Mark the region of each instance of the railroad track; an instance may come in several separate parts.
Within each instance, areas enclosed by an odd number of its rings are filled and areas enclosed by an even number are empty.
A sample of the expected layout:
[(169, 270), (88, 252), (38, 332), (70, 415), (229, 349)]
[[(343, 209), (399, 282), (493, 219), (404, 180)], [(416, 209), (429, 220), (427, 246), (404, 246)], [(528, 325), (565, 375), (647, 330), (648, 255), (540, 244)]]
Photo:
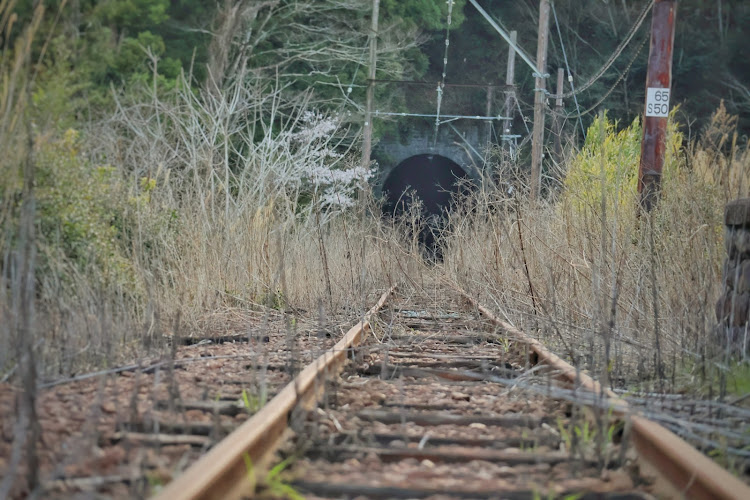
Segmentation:
[[(389, 290), (349, 331), (331, 321), (292, 320), (290, 316), (267, 310), (222, 320), (223, 330), (203, 338), (174, 338), (169, 358), (46, 383), (38, 401), (43, 446), (40, 455), (43, 497), (146, 498), (157, 492), (161, 499), (270, 497), (369, 498), (535, 498), (566, 497), (643, 498), (647, 496), (703, 498), (750, 498), (747, 487), (670, 432), (628, 410), (624, 402), (477, 303), (455, 291), (438, 289), (432, 298), (400, 296)], [(14, 387), (0, 386), (0, 476), (16, 475), (10, 498), (27, 497), (23, 467), (12, 470)]]
[[(271, 309), (249, 310), (231, 309), (213, 316), (203, 324), (199, 336), (183, 336), (184, 332), (176, 331), (170, 338), (172, 354), (130, 365), (48, 381), (41, 384), (37, 404), (42, 441), (38, 447), (41, 488), (35, 492), (38, 498), (142, 498), (152, 497), (154, 491), (201, 457), (283, 389), (303, 367), (333, 345), (349, 326), (350, 318), (339, 324), (336, 318), (294, 318)], [(0, 384), (0, 498), (25, 498), (32, 494), (26, 482), (24, 459), (13, 465), (17, 439), (15, 400), (20, 388), (10, 384)], [(7, 479), (12, 479), (13, 485), (6, 491)]]
[(271, 497), (354, 498), (649, 498), (653, 496), (699, 498), (750, 498), (750, 488), (663, 427), (630, 413), (626, 404), (518, 330), (458, 293), (446, 291), (436, 300), (394, 297), (391, 290), (333, 347), (310, 364), (259, 411), (161, 491), (159, 499)]

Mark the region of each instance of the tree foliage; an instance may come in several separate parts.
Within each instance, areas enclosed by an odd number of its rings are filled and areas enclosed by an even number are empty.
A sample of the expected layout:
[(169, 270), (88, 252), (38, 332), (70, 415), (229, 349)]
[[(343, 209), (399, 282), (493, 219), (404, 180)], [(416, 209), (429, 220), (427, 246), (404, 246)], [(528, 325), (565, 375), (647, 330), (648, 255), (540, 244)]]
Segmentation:
[[(314, 99), (321, 103), (346, 103), (360, 114), (367, 81), (367, 44), (372, 0), (271, 1), (225, 0), (216, 3), (193, 0), (50, 0), (43, 2), (50, 14), (61, 8), (59, 18), (48, 14), (41, 32), (50, 37), (49, 73), (69, 72), (68, 84), (76, 88), (70, 100), (73, 105), (87, 99), (86, 113), (105, 104), (112, 84), (118, 89), (157, 78), (160, 85), (172, 86), (180, 71), (191, 71), (199, 87), (211, 76), (219, 82), (244, 64), (253, 71), (279, 78), (281, 84), (303, 91), (314, 89)], [(741, 0), (702, 1), (683, 0), (678, 3), (673, 73), (673, 104), (681, 104), (680, 121), (702, 128), (723, 98), (729, 112), (740, 116), (739, 128), (746, 134), (750, 128), (750, 63), (744, 55), (750, 16), (750, 4)], [(553, 17), (550, 28), (549, 73), (566, 66), (563, 48), (576, 85), (588, 80), (615, 50), (649, 0), (596, 2), (554, 1), (560, 33)], [(381, 0), (379, 76), (436, 81), (442, 73), (448, 10), (447, 2), (435, 0)], [(508, 49), (507, 45), (467, 1), (454, 0), (446, 81), (454, 83), (504, 83)], [(614, 119), (626, 124), (642, 114), (648, 45), (637, 50), (648, 37), (651, 20), (648, 16), (636, 35), (610, 69), (587, 90), (578, 95), (582, 110), (601, 102)], [(505, 30), (518, 30), (519, 45), (534, 57), (537, 37), (538, 1), (481, 0), (482, 5)], [(518, 100), (530, 108), (534, 84), (530, 69), (517, 59)], [(383, 108), (406, 109), (408, 97), (396, 86), (380, 86), (377, 97)], [(39, 0), (20, 0), (14, 8), (19, 17), (11, 36), (17, 36)], [(38, 36), (36, 51), (40, 52), (46, 38)], [(565, 102), (566, 112), (573, 114), (573, 101)], [(588, 115), (583, 124), (588, 125), (594, 116)], [(58, 81), (61, 77), (48, 76), (48, 81)]]

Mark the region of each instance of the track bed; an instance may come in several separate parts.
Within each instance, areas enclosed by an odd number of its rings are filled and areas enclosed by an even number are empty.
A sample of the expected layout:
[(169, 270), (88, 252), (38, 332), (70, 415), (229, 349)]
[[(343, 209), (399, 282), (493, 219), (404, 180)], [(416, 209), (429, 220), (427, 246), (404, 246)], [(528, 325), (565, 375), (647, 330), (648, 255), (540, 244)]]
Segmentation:
[[(491, 311), (438, 287), (429, 297), (398, 297), (386, 291), (368, 313), (347, 319), (349, 330), (331, 323), (297, 320), (281, 314), (259, 317), (210, 338), (179, 339), (166, 359), (65, 380), (40, 390), (38, 406), (41, 435), (39, 469), (44, 498), (144, 498), (158, 493), (158, 500), (265, 497), (270, 498), (620, 498), (750, 498), (749, 488), (662, 426), (633, 412), (627, 404), (514, 327), (494, 317)], [(8, 385), (0, 389), (0, 475), (14, 478), (11, 498), (27, 497), (26, 470), (12, 462), (24, 456), (14, 431), (15, 403), (19, 388)]]
[[(177, 339), (173, 354), (135, 365), (50, 383), (39, 389), (37, 408), (40, 423), (39, 472), (44, 498), (146, 498), (199, 458), (257, 411), (294, 377), (299, 370), (333, 345), (341, 329), (331, 324), (324, 328), (314, 322), (293, 324), (279, 313), (271, 311), (265, 314), (248, 314), (218, 332), (204, 336)], [(12, 473), (15, 478), (10, 498), (23, 498), (29, 495), (26, 479), (27, 470), (23, 465), (14, 469), (12, 462), (15, 438), (16, 398), (21, 388), (0, 384), (0, 479)]]
[(322, 405), (302, 422), (292, 423), (297, 436), (282, 451), (292, 465), (285, 475), (288, 485), (307, 498), (555, 498), (569, 495), (573, 498), (647, 498), (651, 483), (634, 468), (622, 441), (622, 426), (607, 417), (607, 411), (596, 414), (571, 402), (552, 397), (557, 391), (549, 371), (527, 366), (527, 347), (502, 337), (489, 322), (448, 299), (438, 308), (404, 298), (382, 313), (373, 333), (338, 379), (329, 381)]

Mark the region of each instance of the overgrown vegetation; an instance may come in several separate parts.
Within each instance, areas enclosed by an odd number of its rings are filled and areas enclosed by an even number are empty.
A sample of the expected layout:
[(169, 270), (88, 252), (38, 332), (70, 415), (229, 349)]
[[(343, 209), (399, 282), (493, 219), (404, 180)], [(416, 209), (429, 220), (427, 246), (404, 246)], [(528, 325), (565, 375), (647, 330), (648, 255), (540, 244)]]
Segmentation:
[[(488, 182), (451, 217), (442, 235), (443, 262), (424, 262), (417, 240), (418, 214), (401, 222), (411, 230), (377, 216), (380, 208), (369, 193), (372, 170), (359, 164), (358, 138), (365, 73), (363, 67), (368, 1), (278, 2), (271, 7), (250, 2), (223, 2), (216, 11), (192, 2), (147, 2), (119, 0), (99, 4), (52, 2), (46, 13), (41, 3), (0, 1), (0, 152), (0, 381), (18, 376), (27, 384), (114, 364), (163, 347), (169, 326), (178, 313), (193, 330), (202, 316), (230, 307), (270, 308), (314, 316), (322, 305), (330, 312), (362, 313), (374, 292), (398, 281), (419, 290), (443, 279), (461, 286), (596, 377), (617, 388), (632, 391), (694, 391), (699, 397), (748, 393), (747, 359), (716, 342), (714, 309), (724, 256), (721, 210), (728, 200), (750, 194), (750, 153), (739, 118), (720, 105), (699, 135), (671, 121), (662, 200), (655, 212), (637, 217), (635, 187), (641, 132), (639, 121), (594, 120), (580, 149), (572, 147), (545, 202), (528, 206), (523, 188), (525, 165), (512, 165), (520, 180), (512, 195)], [(429, 50), (422, 51), (414, 19), (426, 14), (430, 30), (442, 30), (441, 11), (428, 2), (384, 2), (381, 77), (420, 77), (428, 72)], [(729, 108), (741, 110), (741, 83)], [(322, 30), (337, 43), (311, 42)], [(311, 33), (304, 19), (329, 23)], [(404, 99), (384, 92), (383, 99), (399, 107)], [(735, 42), (727, 35), (725, 49), (732, 52)], [(345, 29), (358, 35), (341, 40)], [(208, 17), (215, 36), (208, 38)], [(728, 2), (745, 16), (742, 5)]]
[(493, 304), (528, 331), (534, 331), (573, 362), (618, 388), (641, 391), (661, 390), (682, 391), (700, 387), (708, 393), (707, 380), (717, 392), (729, 359), (734, 359), (717, 340), (715, 309), (725, 254), (723, 238), (723, 205), (732, 198), (748, 195), (747, 180), (750, 170), (750, 154), (746, 145), (737, 144), (733, 120), (722, 106), (715, 114), (702, 142), (683, 145), (676, 127), (672, 124), (661, 201), (655, 212), (638, 214), (636, 184), (641, 132), (638, 121), (618, 131), (612, 122), (596, 120), (589, 130), (586, 144), (565, 163), (568, 167), (562, 189), (541, 206), (527, 206), (523, 194), (512, 198), (496, 190), (483, 189), (470, 204), (471, 211), (452, 215), (451, 230), (446, 236), (445, 266), (454, 280), (468, 290), (481, 291), (480, 301)]
[[(378, 221), (369, 216), (366, 202), (371, 171), (358, 165), (351, 149), (355, 134), (344, 112), (330, 112), (330, 105), (312, 106), (321, 95), (301, 82), (291, 87), (271, 71), (247, 65), (249, 54), (234, 43), (244, 28), (217, 14), (216, 25), (229, 37), (208, 52), (211, 73), (203, 84), (196, 73), (173, 71), (175, 60), (165, 56), (164, 33), (150, 35), (146, 28), (166, 29), (168, 4), (150, 4), (146, 18), (140, 17), (141, 6), (122, 1), (94, 7), (61, 3), (48, 10), (37, 5), (33, 23), (22, 24), (33, 14), (22, 4), (3, 2), (3, 127), (2, 187), (3, 274), (7, 279), (5, 318), (12, 313), (14, 261), (19, 245), (25, 157), (30, 156), (35, 178), (34, 186), (36, 241), (36, 331), (48, 332), (38, 346), (43, 377), (53, 377), (108, 364), (161, 344), (163, 330), (180, 309), (193, 325), (201, 314), (228, 305), (285, 307), (313, 311), (322, 297), (330, 310), (363, 295), (371, 274), (391, 265), (379, 256)], [(88, 56), (76, 49), (112, 53), (115, 60), (140, 54), (137, 64), (115, 65), (122, 79), (102, 85), (83, 62)], [(336, 9), (356, 19), (358, 14), (350, 6), (333, 2), (329, 5), (306, 3), (278, 6), (291, 24), (309, 14), (324, 15)], [(9, 373), (16, 364), (11, 323), (3, 322), (1, 373)], [(116, 48), (97, 44), (110, 21), (125, 35)], [(91, 41), (80, 41), (76, 20), (79, 15), (89, 20)], [(287, 47), (280, 42), (264, 47), (265, 59), (284, 54)], [(397, 36), (393, 46), (384, 43), (384, 62), (401, 47)], [(253, 22), (253, 5), (238, 14), (244, 21)], [(343, 48), (322, 47), (321, 61)], [(289, 56), (289, 72), (303, 54)], [(255, 11), (266, 18), (278, 11)]]
[[(4, 2), (3, 110), (2, 209), (6, 314), (12, 314), (12, 285), (20, 236), (24, 161), (30, 154), (35, 173), (37, 330), (50, 332), (38, 347), (44, 376), (56, 376), (103, 364), (161, 343), (162, 323), (181, 310), (190, 321), (217, 307), (261, 305), (312, 311), (321, 297), (332, 310), (349, 303), (353, 292), (363, 300), (367, 289), (395, 281), (404, 270), (420, 269), (416, 238), (409, 237), (409, 250), (398, 248), (403, 235), (377, 218), (366, 186), (373, 173), (358, 164), (351, 118), (319, 100), (324, 95), (299, 80), (290, 87), (268, 73), (252, 54), (234, 44), (242, 26), (227, 25), (226, 9), (215, 19), (224, 36), (205, 56), (213, 69), (204, 90), (194, 86), (195, 73), (175, 72), (164, 34), (148, 35), (150, 28), (165, 29), (170, 6), (157, 4), (144, 19), (131, 16), (135, 6), (121, 0), (89, 11), (79, 5), (69, 12), (64, 1), (46, 13)], [(470, 289), (487, 290), (487, 300), (516, 314), (516, 321), (541, 332), (578, 362), (626, 387), (647, 383), (684, 387), (695, 375), (703, 380), (722, 370), (705, 360), (715, 360), (713, 311), (722, 260), (721, 212), (724, 202), (747, 193), (748, 150), (738, 137), (738, 120), (721, 105), (698, 140), (688, 141), (674, 121), (670, 127), (662, 204), (654, 214), (636, 217), (636, 172), (641, 132), (638, 119), (625, 127), (607, 118), (591, 123), (585, 143), (564, 162), (559, 184), (542, 206), (527, 207), (519, 190), (511, 197), (486, 185), (471, 203), (471, 212), (455, 213), (445, 233), (445, 268), (451, 279)], [(114, 59), (125, 58), (137, 44), (145, 64), (119, 65), (128, 89), (98, 93), (104, 101), (81, 89), (97, 79), (78, 64), (84, 53), (66, 50), (72, 40), (66, 31), (77, 13), (95, 21), (92, 41), (79, 46), (94, 51), (109, 21), (126, 34)], [(279, 50), (288, 76), (294, 73), (298, 58), (281, 46), (281, 39), (262, 50)], [(274, 12), (238, 5), (248, 28)], [(385, 19), (411, 19), (416, 13), (391, 5)], [(290, 21), (318, 9), (301, 3), (285, 13)], [(382, 57), (386, 68), (403, 39), (395, 36)], [(112, 102), (94, 114), (78, 115), (84, 102), (99, 104)], [(4, 354), (2, 372), (12, 370), (18, 356)], [(3, 353), (12, 353), (9, 329), (3, 336)], [(324, 8), (344, 12), (354, 4), (332, 4)], [(393, 74), (402, 74), (405, 66), (394, 59)], [(433, 11), (431, 28), (438, 29), (439, 14)], [(162, 50), (138, 40), (150, 37)], [(361, 25), (368, 19), (349, 12)], [(321, 61), (304, 59), (311, 68)]]

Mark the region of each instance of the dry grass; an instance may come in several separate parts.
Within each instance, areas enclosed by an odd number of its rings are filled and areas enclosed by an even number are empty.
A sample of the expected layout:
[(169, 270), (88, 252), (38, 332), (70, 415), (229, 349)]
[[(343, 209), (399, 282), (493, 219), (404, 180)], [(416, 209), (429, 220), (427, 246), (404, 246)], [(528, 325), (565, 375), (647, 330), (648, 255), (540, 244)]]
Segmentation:
[[(614, 386), (625, 389), (704, 390), (727, 373), (736, 353), (722, 349), (717, 340), (714, 307), (720, 292), (721, 270), (725, 255), (723, 243), (723, 205), (731, 198), (748, 195), (750, 164), (749, 150), (732, 140), (733, 126), (726, 127), (727, 118), (721, 109), (706, 135), (716, 147), (704, 142), (692, 145), (665, 177), (663, 197), (657, 211), (638, 217), (634, 198), (628, 198), (625, 186), (617, 194), (620, 203), (582, 204), (577, 201), (585, 198), (568, 189), (557, 199), (535, 206), (495, 191), (481, 190), (470, 203), (471, 211), (453, 215), (450, 233), (446, 235), (445, 274), (521, 327), (535, 335), (601, 380), (611, 380)], [(718, 134), (717, 123), (725, 124)]]
[[(431, 268), (420, 260), (413, 213), (397, 226), (374, 215), (380, 212), (365, 190), (354, 207), (343, 210), (321, 207), (319, 192), (296, 177), (300, 166), (343, 144), (338, 130), (303, 149), (289, 138), (303, 128), (304, 105), (286, 103), (276, 89), (256, 83), (200, 95), (178, 89), (164, 97), (151, 90), (120, 104), (114, 116), (85, 128), (74, 148), (77, 155), (101, 159), (82, 166), (93, 171), (106, 165), (112, 205), (119, 210), (118, 260), (90, 260), (86, 266), (55, 249), (56, 239), (43, 234), (38, 246), (48, 269), (38, 278), (38, 329), (43, 371), (47, 376), (64, 375), (138, 356), (144, 348), (159, 347), (178, 312), (189, 331), (196, 331), (200, 316), (228, 307), (274, 308), (317, 316), (321, 303), (329, 313), (364, 311), (374, 292), (400, 280), (419, 288), (428, 274), (443, 275), (468, 290), (599, 377), (627, 387), (637, 384), (680, 387), (708, 374), (704, 361), (716, 359), (713, 311), (724, 257), (721, 219), (724, 202), (746, 192), (750, 156), (732, 137), (735, 122), (721, 109), (703, 139), (675, 158), (658, 211), (638, 218), (631, 199), (619, 191), (602, 205), (569, 187), (538, 206), (527, 205), (520, 190), (512, 197), (490, 186), (479, 191), (462, 212), (454, 213), (444, 236), (444, 261)], [(344, 170), (349, 164), (347, 155), (332, 160)], [(3, 370), (11, 369), (15, 361), (6, 357)], [(36, 137), (38, 149), (48, 139)]]
[[(163, 347), (165, 336), (179, 313), (186, 332), (198, 332), (198, 318), (227, 307), (270, 308), (314, 316), (337, 313), (358, 314), (368, 310), (371, 297), (400, 278), (400, 260), (411, 258), (391, 244), (401, 239), (400, 231), (372, 215), (380, 212), (364, 184), (359, 189), (356, 202), (348, 208), (326, 203), (331, 191), (342, 199), (351, 196), (355, 181), (344, 187), (316, 182), (309, 172), (321, 167), (356, 177), (355, 152), (346, 151), (353, 137), (332, 118), (318, 116), (298, 101), (290, 102), (271, 84), (239, 78), (228, 89), (197, 94), (185, 84), (164, 96), (149, 87), (119, 102), (115, 114), (99, 122), (81, 125), (81, 131), (65, 131), (59, 139), (53, 133), (34, 135), (37, 168), (54, 181), (36, 194), (46, 208), (42, 215), (43, 232), (37, 241), (43, 270), (38, 277), (37, 337), (43, 377), (56, 377), (115, 364)], [(12, 369), (16, 360), (12, 356), (0, 361), (0, 375)], [(7, 211), (6, 227), (12, 231), (18, 218)], [(10, 341), (10, 335), (2, 333), (0, 342)]]

